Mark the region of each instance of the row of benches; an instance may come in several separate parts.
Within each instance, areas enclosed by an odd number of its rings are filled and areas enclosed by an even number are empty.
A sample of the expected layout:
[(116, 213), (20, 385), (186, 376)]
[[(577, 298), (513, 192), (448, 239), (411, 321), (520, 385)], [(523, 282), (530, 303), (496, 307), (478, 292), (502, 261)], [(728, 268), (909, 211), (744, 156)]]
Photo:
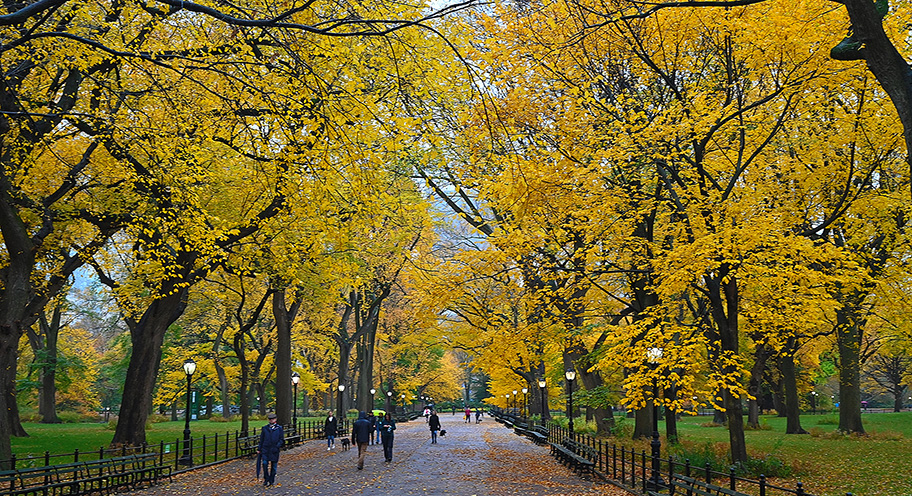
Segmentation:
[[(596, 473), (596, 464), (600, 455), (597, 449), (570, 438), (565, 438), (559, 442), (549, 442), (549, 432), (547, 428), (541, 425), (529, 424), (519, 417), (508, 413), (498, 412), (491, 412), (495, 420), (514, 430), (517, 435), (523, 435), (540, 445), (548, 444), (550, 448), (550, 453), (560, 462), (582, 476), (588, 476)], [(668, 493), (660, 492), (656, 490), (648, 491), (646, 496), (672, 496), (676, 494), (690, 496), (747, 496), (746, 494), (678, 474), (673, 474), (670, 480), (662, 490)]]
[(125, 489), (132, 490), (143, 486), (157, 483), (164, 477), (171, 478), (171, 466), (161, 465), (158, 453), (147, 453), (73, 463), (25, 468), (0, 472), (0, 493), (13, 496), (50, 495), (75, 495), (97, 493), (108, 493)]

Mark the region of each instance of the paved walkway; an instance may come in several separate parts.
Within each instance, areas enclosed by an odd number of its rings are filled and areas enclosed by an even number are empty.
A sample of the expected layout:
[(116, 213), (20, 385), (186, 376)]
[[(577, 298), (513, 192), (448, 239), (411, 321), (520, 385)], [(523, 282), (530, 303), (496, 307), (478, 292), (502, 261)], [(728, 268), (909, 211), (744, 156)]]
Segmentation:
[(275, 486), (266, 489), (255, 477), (255, 460), (237, 460), (176, 476), (174, 481), (134, 493), (139, 496), (203, 495), (212, 496), (235, 495), (268, 495), (337, 496), (346, 495), (397, 496), (403, 495), (446, 496), (630, 496), (614, 486), (583, 480), (556, 462), (545, 447), (538, 446), (489, 418), (479, 424), (464, 423), (461, 417), (443, 414), (440, 421), (447, 434), (436, 444), (430, 444), (430, 433), (423, 419), (397, 425), (392, 463), (385, 463), (381, 445), (370, 445), (364, 469), (360, 471), (356, 468), (357, 448), (342, 452), (338, 437), (335, 450), (328, 452), (324, 441), (309, 441), (281, 455)]

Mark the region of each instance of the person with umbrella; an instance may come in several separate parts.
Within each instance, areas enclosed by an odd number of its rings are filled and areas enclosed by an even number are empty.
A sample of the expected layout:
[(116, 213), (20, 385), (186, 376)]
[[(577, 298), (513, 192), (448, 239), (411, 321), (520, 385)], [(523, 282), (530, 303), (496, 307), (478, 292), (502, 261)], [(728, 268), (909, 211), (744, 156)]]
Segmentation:
[(261, 429), (259, 444), (257, 450), (258, 458), (258, 462), (262, 463), (262, 467), (264, 476), (264, 481), (263, 485), (268, 487), (274, 485), (280, 450), (284, 445), (284, 434), (282, 426), (277, 424), (277, 417), (275, 413), (270, 413), (267, 417), (269, 423)]

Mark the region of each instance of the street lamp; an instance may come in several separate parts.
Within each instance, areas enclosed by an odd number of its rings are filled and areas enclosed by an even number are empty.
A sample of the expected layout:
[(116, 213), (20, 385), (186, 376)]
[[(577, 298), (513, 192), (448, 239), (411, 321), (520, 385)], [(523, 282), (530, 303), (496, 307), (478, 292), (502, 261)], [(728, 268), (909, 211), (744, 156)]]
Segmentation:
[(811, 394), (811, 403), (813, 414), (816, 415), (816, 399), (818, 394), (816, 391), (812, 391)]
[(405, 400), (406, 396), (403, 392), (400, 396), (401, 398), (402, 410), (404, 414), (405, 411)]
[[(659, 437), (658, 426), (658, 416), (659, 412), (658, 405), (658, 400), (659, 394), (657, 382), (654, 378), (653, 381), (653, 429), (651, 445), (652, 469), (652, 474), (648, 485), (650, 490), (657, 491), (665, 487), (664, 481), (660, 477), (660, 449), (661, 445)], [(654, 347), (647, 350), (647, 357), (648, 361), (655, 370), (663, 354), (662, 348)]]
[(371, 402), (370, 404), (372, 409), (375, 408), (376, 408), (374, 398), (376, 391), (375, 387), (370, 389), (371, 398)]
[(527, 398), (528, 388), (524, 387), (521, 390), (523, 394), (522, 413), (523, 417), (527, 417)]
[(294, 432), (297, 433), (297, 415), (296, 417), (297, 409), (297, 386), (300, 380), (300, 376), (297, 372), (293, 372), (291, 376), (291, 380), (293, 384), (293, 415), (292, 424), (294, 428)]
[(540, 378), (538, 381), (538, 385), (540, 389), (541, 405), (541, 409), (540, 413), (543, 426), (545, 420), (546, 402), (545, 389), (547, 384), (545, 378)]
[(339, 384), (338, 389), (339, 395), (338, 393), (337, 414), (337, 419), (343, 419), (343, 405), (343, 393), (345, 389), (345, 384)]
[(392, 407), (391, 398), (393, 394), (393, 392), (388, 390), (387, 395), (387, 406), (386, 410), (388, 411), (392, 411)]
[(512, 407), (514, 415), (516, 413), (516, 409), (517, 397), (518, 391), (514, 389), (512, 392), (513, 396), (513, 405)]
[(572, 397), (572, 390), (573, 388), (572, 383), (576, 376), (576, 373), (572, 368), (565, 371), (565, 377), (567, 381), (568, 385), (568, 394), (567, 415), (569, 420), (568, 425), (570, 433), (571, 440), (574, 440), (573, 414)]
[(191, 402), (191, 384), (192, 376), (196, 369), (196, 363), (189, 357), (182, 366), (187, 378), (187, 397), (185, 415), (185, 427), (183, 433), (183, 438), (184, 452), (179, 461), (180, 464), (189, 466), (192, 465), (192, 457), (190, 444), (191, 442), (190, 420)]

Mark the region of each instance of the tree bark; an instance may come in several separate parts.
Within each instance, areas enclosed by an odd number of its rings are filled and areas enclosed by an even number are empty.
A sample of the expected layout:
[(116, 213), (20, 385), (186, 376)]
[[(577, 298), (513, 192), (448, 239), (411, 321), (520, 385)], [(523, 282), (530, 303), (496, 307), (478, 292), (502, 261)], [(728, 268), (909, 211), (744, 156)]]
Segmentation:
[(860, 364), (863, 327), (863, 320), (857, 313), (857, 304), (861, 296), (854, 295), (844, 299), (843, 306), (836, 311), (837, 323), (836, 330), (839, 355), (839, 428), (840, 432), (863, 434), (865, 433), (861, 417)]
[(131, 334), (132, 352), (124, 385), (119, 418), (111, 444), (113, 446), (139, 446), (146, 442), (146, 423), (149, 413), (152, 409), (152, 397), (160, 366), (162, 345), (167, 328), (178, 319), (186, 306), (189, 288), (176, 289), (166, 296), (151, 303), (138, 322), (128, 322)]
[(748, 401), (748, 425), (754, 429), (760, 429), (760, 420), (759, 422), (760, 409), (759, 404), (760, 400), (762, 380), (767, 361), (770, 355), (770, 351), (765, 343), (758, 342), (755, 349), (754, 356), (754, 363), (751, 369), (748, 390), (751, 396)]
[(792, 337), (787, 340), (787, 342), (778, 358), (779, 364), (785, 396), (785, 406), (787, 423), (786, 434), (806, 434), (807, 432), (801, 427), (800, 418), (799, 398), (797, 388), (797, 376), (794, 358), (796, 338)]
[(292, 373), (291, 360), (291, 326), (295, 315), (286, 307), (285, 290), (276, 288), (272, 296), (272, 307), (277, 329), (277, 341), (275, 358), (276, 376), (275, 386), (276, 402), (276, 412), (278, 424), (285, 426), (291, 425), (292, 415), (292, 384), (291, 377)]

